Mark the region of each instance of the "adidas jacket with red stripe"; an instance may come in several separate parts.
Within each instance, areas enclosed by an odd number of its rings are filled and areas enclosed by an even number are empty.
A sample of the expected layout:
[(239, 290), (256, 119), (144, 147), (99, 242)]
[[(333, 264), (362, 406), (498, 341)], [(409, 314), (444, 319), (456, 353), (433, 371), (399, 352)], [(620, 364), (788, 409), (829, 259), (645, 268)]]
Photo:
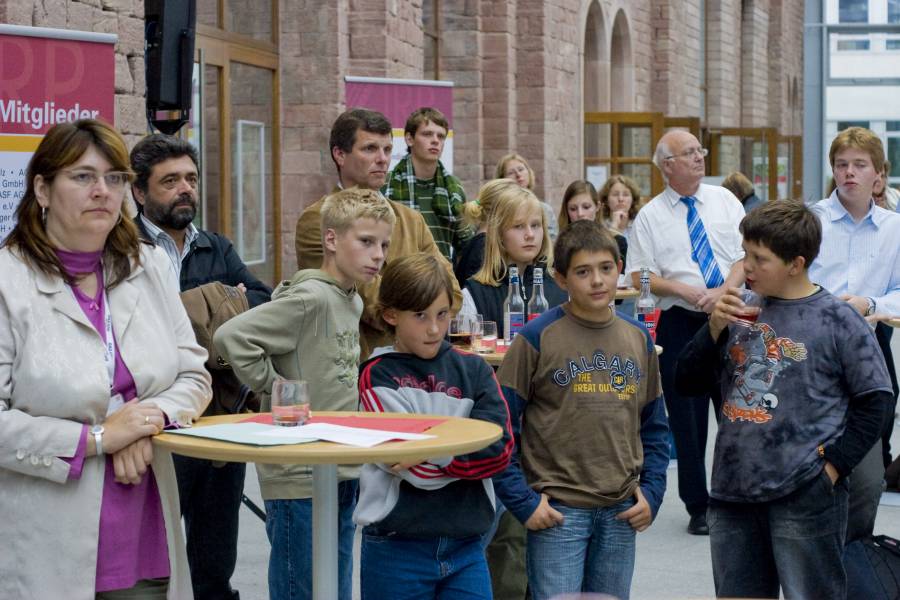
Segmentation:
[(495, 500), (491, 477), (503, 471), (508, 464), (513, 447), (508, 408), (492, 369), (480, 356), (458, 350), (445, 341), (435, 358), (426, 360), (411, 354), (396, 352), (391, 347), (377, 349), (360, 368), (360, 401), (364, 411), (411, 413), (465, 417), (492, 422), (502, 427), (504, 436), (484, 449), (465, 455), (432, 459), (395, 475), (390, 470), (390, 465), (370, 464), (363, 466), (360, 478), (360, 494), (354, 517), (356, 524), (367, 526), (370, 533), (416, 538), (446, 537), (459, 538), (482, 534), (489, 528), (494, 516)]

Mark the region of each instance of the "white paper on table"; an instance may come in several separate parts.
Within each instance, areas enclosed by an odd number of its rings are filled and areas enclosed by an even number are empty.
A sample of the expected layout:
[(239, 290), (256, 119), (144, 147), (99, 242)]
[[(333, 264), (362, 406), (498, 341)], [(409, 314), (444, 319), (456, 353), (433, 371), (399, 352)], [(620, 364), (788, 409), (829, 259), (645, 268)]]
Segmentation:
[(366, 429), (344, 426), (327, 423), (314, 423), (301, 426), (288, 428), (279, 426), (274, 426), (268, 430), (255, 433), (255, 436), (266, 438), (272, 437), (306, 439), (310, 438), (359, 447), (372, 447), (393, 440), (420, 440), (434, 438), (434, 435)]
[(249, 422), (216, 425), (172, 430), (167, 433), (200, 437), (242, 444), (264, 446), (307, 443), (321, 440), (359, 447), (372, 447), (391, 440), (419, 440), (433, 438), (433, 435), (356, 428), (325, 423), (316, 423), (292, 427), (279, 426)]

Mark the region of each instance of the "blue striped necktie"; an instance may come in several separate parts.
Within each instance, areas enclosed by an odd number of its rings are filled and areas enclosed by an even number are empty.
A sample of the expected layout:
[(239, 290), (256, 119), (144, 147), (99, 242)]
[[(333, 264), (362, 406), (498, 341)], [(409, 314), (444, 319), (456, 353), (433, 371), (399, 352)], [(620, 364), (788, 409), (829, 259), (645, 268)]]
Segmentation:
[(702, 221), (695, 207), (696, 197), (680, 197), (680, 199), (687, 207), (687, 224), (692, 250), (692, 258), (698, 265), (708, 288), (714, 288), (723, 285), (724, 280), (714, 256)]

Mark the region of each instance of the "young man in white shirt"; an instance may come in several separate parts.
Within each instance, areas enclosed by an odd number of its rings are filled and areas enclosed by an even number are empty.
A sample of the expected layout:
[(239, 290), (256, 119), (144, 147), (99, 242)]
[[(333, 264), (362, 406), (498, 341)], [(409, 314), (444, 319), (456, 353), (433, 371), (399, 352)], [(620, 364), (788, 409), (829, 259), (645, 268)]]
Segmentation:
[[(885, 153), (880, 138), (869, 129), (852, 127), (840, 132), (833, 141), (829, 153), (836, 188), (829, 197), (816, 204), (812, 209), (819, 217), (822, 225), (822, 242), (819, 255), (809, 268), (810, 279), (847, 302), (874, 325), (878, 315), (900, 315), (900, 215), (877, 206), (873, 200), (873, 190), (883, 170)], [(864, 538), (872, 534), (886, 465), (890, 463), (889, 441), (893, 424), (892, 420), (882, 439), (856, 467), (851, 478), (847, 541)], [(896, 404), (898, 385), (890, 343), (892, 329), (884, 323), (877, 323), (875, 333), (887, 364)]]

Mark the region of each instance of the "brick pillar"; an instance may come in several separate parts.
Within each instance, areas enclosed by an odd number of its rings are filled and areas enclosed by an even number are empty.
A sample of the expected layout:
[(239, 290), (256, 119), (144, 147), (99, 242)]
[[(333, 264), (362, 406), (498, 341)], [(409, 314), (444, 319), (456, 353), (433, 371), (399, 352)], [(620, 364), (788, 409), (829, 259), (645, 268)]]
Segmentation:
[(741, 96), (744, 100), (741, 115), (741, 125), (745, 127), (765, 127), (768, 123), (768, 103), (766, 99), (769, 93), (768, 85), (769, 81), (768, 60), (769, 45), (773, 40), (769, 40), (768, 20), (767, 15), (769, 8), (767, 0), (744, 0), (741, 27)]
[(482, 88), (484, 95), (482, 110), (484, 130), (482, 140), (483, 167), (480, 175), (483, 180), (493, 179), (496, 165), (500, 158), (517, 145), (517, 121), (516, 110), (517, 102), (516, 79), (517, 66), (516, 55), (516, 0), (482, 0), (482, 32), (483, 74)]
[(652, 96), (652, 110), (662, 112), (667, 116), (700, 116), (700, 70), (696, 67), (702, 59), (700, 52), (701, 22), (699, 0), (663, 0), (652, 3), (653, 42), (654, 52)]
[(740, 124), (741, 106), (741, 59), (741, 35), (741, 0), (722, 0), (718, 2), (710, 2), (708, 6), (708, 41), (707, 45), (708, 61), (707, 81), (708, 85), (708, 125), (712, 127), (734, 127)]
[(375, 77), (422, 78), (423, 58), (422, 5), (421, 0), (414, 2), (406, 0), (349, 0), (349, 62), (350, 74)]
[(331, 124), (344, 109), (344, 86), (342, 80), (349, 61), (349, 38), (347, 18), (348, 0), (321, 2), (317, 0), (284, 0), (282, 4), (279, 39), (281, 96), (281, 205), (282, 261), (284, 273), (291, 273), (296, 266), (294, 239), (297, 219), (305, 207), (315, 202), (335, 185), (337, 176), (328, 145)]

